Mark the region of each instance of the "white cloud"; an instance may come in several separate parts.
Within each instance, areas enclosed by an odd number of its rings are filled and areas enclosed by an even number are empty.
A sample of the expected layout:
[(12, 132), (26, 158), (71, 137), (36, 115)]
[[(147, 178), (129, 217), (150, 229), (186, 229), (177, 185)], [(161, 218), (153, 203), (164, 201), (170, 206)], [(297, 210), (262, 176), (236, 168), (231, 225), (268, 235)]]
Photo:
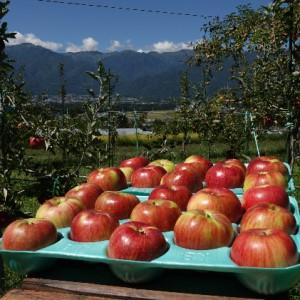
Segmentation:
[(130, 40), (127, 40), (123, 43), (117, 40), (112, 40), (110, 46), (106, 49), (110, 52), (123, 50), (128, 49), (134, 50), (132, 49), (134, 49), (133, 45), (132, 45)]
[[(61, 51), (65, 50), (67, 52), (93, 51), (97, 51), (99, 45), (98, 41), (91, 37), (84, 38), (81, 45), (77, 45), (73, 43), (68, 43), (66, 47), (64, 44), (50, 41), (44, 41), (32, 33), (23, 34), (17, 31), (15, 39), (10, 39), (8, 45), (15, 45), (25, 43), (29, 43), (49, 49), (53, 51)], [(112, 40), (109, 47), (106, 50), (110, 52), (123, 50), (128, 49), (134, 50), (140, 53), (147, 53), (151, 51), (155, 51), (159, 53), (168, 52), (173, 52), (185, 49), (193, 49), (193, 44), (186, 42), (181, 42), (177, 43), (167, 40), (163, 41), (159, 41), (149, 46), (145, 46), (144, 48), (135, 48), (129, 39), (123, 42), (116, 40)]]
[(80, 46), (70, 43), (66, 48), (66, 52), (72, 52), (89, 51), (94, 51), (98, 50), (98, 43), (95, 39), (91, 37), (88, 37), (82, 40), (82, 45), (78, 45)]
[(192, 49), (193, 47), (191, 43), (179, 42), (181, 43), (176, 43), (169, 41), (165, 40), (167, 41), (162, 41), (155, 43), (151, 46), (151, 50), (154, 51), (161, 53), (166, 52), (173, 52), (186, 49)]
[(30, 43), (34, 45), (39, 46), (55, 51), (57, 51), (63, 47), (63, 45), (59, 43), (48, 41), (44, 41), (39, 38), (32, 33), (25, 34), (19, 33), (21, 32), (16, 32), (16, 38), (14, 39), (10, 39), (8, 44), (11, 45), (16, 45), (24, 43)]
[(122, 44), (118, 41), (117, 40), (113, 40), (112, 42), (111, 40), (111, 44), (109, 48), (107, 49), (112, 52), (115, 51), (120, 50), (118, 49), (122, 48)]

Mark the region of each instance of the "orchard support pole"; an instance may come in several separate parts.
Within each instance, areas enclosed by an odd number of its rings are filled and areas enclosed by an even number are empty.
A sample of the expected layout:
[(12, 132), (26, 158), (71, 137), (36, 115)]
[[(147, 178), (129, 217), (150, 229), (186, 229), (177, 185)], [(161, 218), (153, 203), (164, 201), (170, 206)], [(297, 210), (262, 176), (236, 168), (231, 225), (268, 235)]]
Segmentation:
[(251, 132), (253, 136), (254, 140), (257, 153), (258, 156), (260, 156), (260, 152), (258, 142), (258, 138), (255, 128), (253, 120), (253, 117), (251, 112), (249, 113), (247, 111), (247, 114), (249, 114), (250, 122), (251, 130)]

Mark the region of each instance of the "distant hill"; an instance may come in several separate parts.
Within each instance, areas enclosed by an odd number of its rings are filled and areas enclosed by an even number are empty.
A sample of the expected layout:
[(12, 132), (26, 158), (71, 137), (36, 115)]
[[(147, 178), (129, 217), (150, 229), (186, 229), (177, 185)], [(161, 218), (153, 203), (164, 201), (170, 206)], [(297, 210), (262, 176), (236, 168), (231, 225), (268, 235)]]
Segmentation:
[[(104, 63), (105, 67), (110, 69), (113, 74), (118, 76), (118, 82), (116, 86), (116, 92), (123, 96), (144, 98), (150, 100), (158, 100), (179, 96), (179, 81), (181, 72), (188, 68), (186, 62), (193, 54), (193, 50), (182, 50), (177, 52), (163, 53), (152, 52), (146, 53), (141, 53), (129, 50), (118, 52), (103, 53), (99, 52), (57, 53), (39, 46), (35, 46), (31, 44), (22, 44), (7, 47), (6, 51), (10, 59), (15, 61), (14, 65), (17, 71), (23, 69), (27, 89), (33, 94), (40, 94), (45, 92), (51, 95), (57, 94), (59, 90), (59, 77), (58, 66), (60, 63), (64, 64), (65, 70), (66, 89), (68, 93), (80, 95), (87, 94), (87, 89), (96, 87), (94, 83), (86, 73), (86, 71), (95, 71), (97, 67), (97, 62), (100, 60)], [(228, 68), (218, 73), (211, 87), (211, 92), (227, 84)], [(196, 82), (200, 80), (201, 73), (199, 68), (193, 67), (190, 71), (192, 81)]]

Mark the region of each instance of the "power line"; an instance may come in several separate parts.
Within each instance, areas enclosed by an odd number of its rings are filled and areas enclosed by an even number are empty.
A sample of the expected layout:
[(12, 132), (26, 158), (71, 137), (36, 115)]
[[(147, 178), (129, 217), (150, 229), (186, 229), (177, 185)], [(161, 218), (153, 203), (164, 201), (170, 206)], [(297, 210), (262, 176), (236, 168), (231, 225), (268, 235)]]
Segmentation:
[(200, 14), (191, 13), (177, 12), (160, 10), (150, 9), (143, 9), (139, 8), (127, 7), (114, 6), (102, 4), (95, 4), (80, 2), (69, 1), (57, 0), (37, 0), (35, 1), (54, 4), (59, 4), (77, 6), (91, 7), (100, 8), (113, 9), (127, 11), (141, 12), (145, 13), (160, 14), (177, 16), (198, 17), (206, 19), (208, 18), (212, 18), (212, 16), (198, 15)]

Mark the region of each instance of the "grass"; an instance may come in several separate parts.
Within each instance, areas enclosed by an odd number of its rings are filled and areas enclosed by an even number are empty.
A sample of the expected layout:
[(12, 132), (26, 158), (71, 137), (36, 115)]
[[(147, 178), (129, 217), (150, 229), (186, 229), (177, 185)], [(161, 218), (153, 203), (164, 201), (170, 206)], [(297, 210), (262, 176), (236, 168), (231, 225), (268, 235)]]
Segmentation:
[[(115, 165), (117, 165), (121, 160), (147, 151), (156, 144), (158, 145), (162, 140), (158, 137), (139, 135), (140, 140), (139, 149), (136, 149), (135, 144), (135, 136), (119, 137), (116, 148), (115, 159)], [(284, 136), (271, 136), (266, 137), (262, 137), (259, 142), (261, 153), (268, 155), (276, 155), (282, 159), (284, 159), (285, 151), (285, 140)], [(4, 270), (0, 270), (0, 295), (6, 291), (21, 284), (24, 277), (12, 271), (6, 266), (4, 266)], [(176, 162), (181, 161), (184, 157), (181, 152), (181, 137), (178, 135), (169, 139), (170, 146), (170, 151), (158, 154), (162, 158), (169, 158)], [(192, 143), (187, 146), (186, 151), (186, 156), (197, 153), (208, 157), (209, 149), (208, 144), (204, 141), (200, 141), (198, 137), (195, 134), (191, 139)], [(54, 155), (41, 150), (34, 151), (29, 150), (27, 154), (31, 156), (34, 161), (42, 163), (48, 162), (54, 162), (61, 159), (61, 155), (58, 154)], [(225, 158), (229, 147), (220, 142), (216, 142), (210, 149), (210, 158), (214, 161)], [(39, 205), (35, 197), (27, 197), (24, 201), (22, 209), (25, 212), (29, 212), (34, 215)], [(300, 200), (300, 167), (298, 164), (294, 171), (294, 176), (297, 187), (296, 198)], [(300, 298), (300, 282), (296, 286), (289, 291), (289, 298), (295, 300)], [(250, 141), (247, 149), (244, 149), (244, 153), (248, 156), (256, 156), (256, 150), (253, 141)], [(18, 174), (19, 179), (28, 179), (28, 177), (25, 178)], [(81, 174), (86, 174), (87, 169), (83, 169)]]

